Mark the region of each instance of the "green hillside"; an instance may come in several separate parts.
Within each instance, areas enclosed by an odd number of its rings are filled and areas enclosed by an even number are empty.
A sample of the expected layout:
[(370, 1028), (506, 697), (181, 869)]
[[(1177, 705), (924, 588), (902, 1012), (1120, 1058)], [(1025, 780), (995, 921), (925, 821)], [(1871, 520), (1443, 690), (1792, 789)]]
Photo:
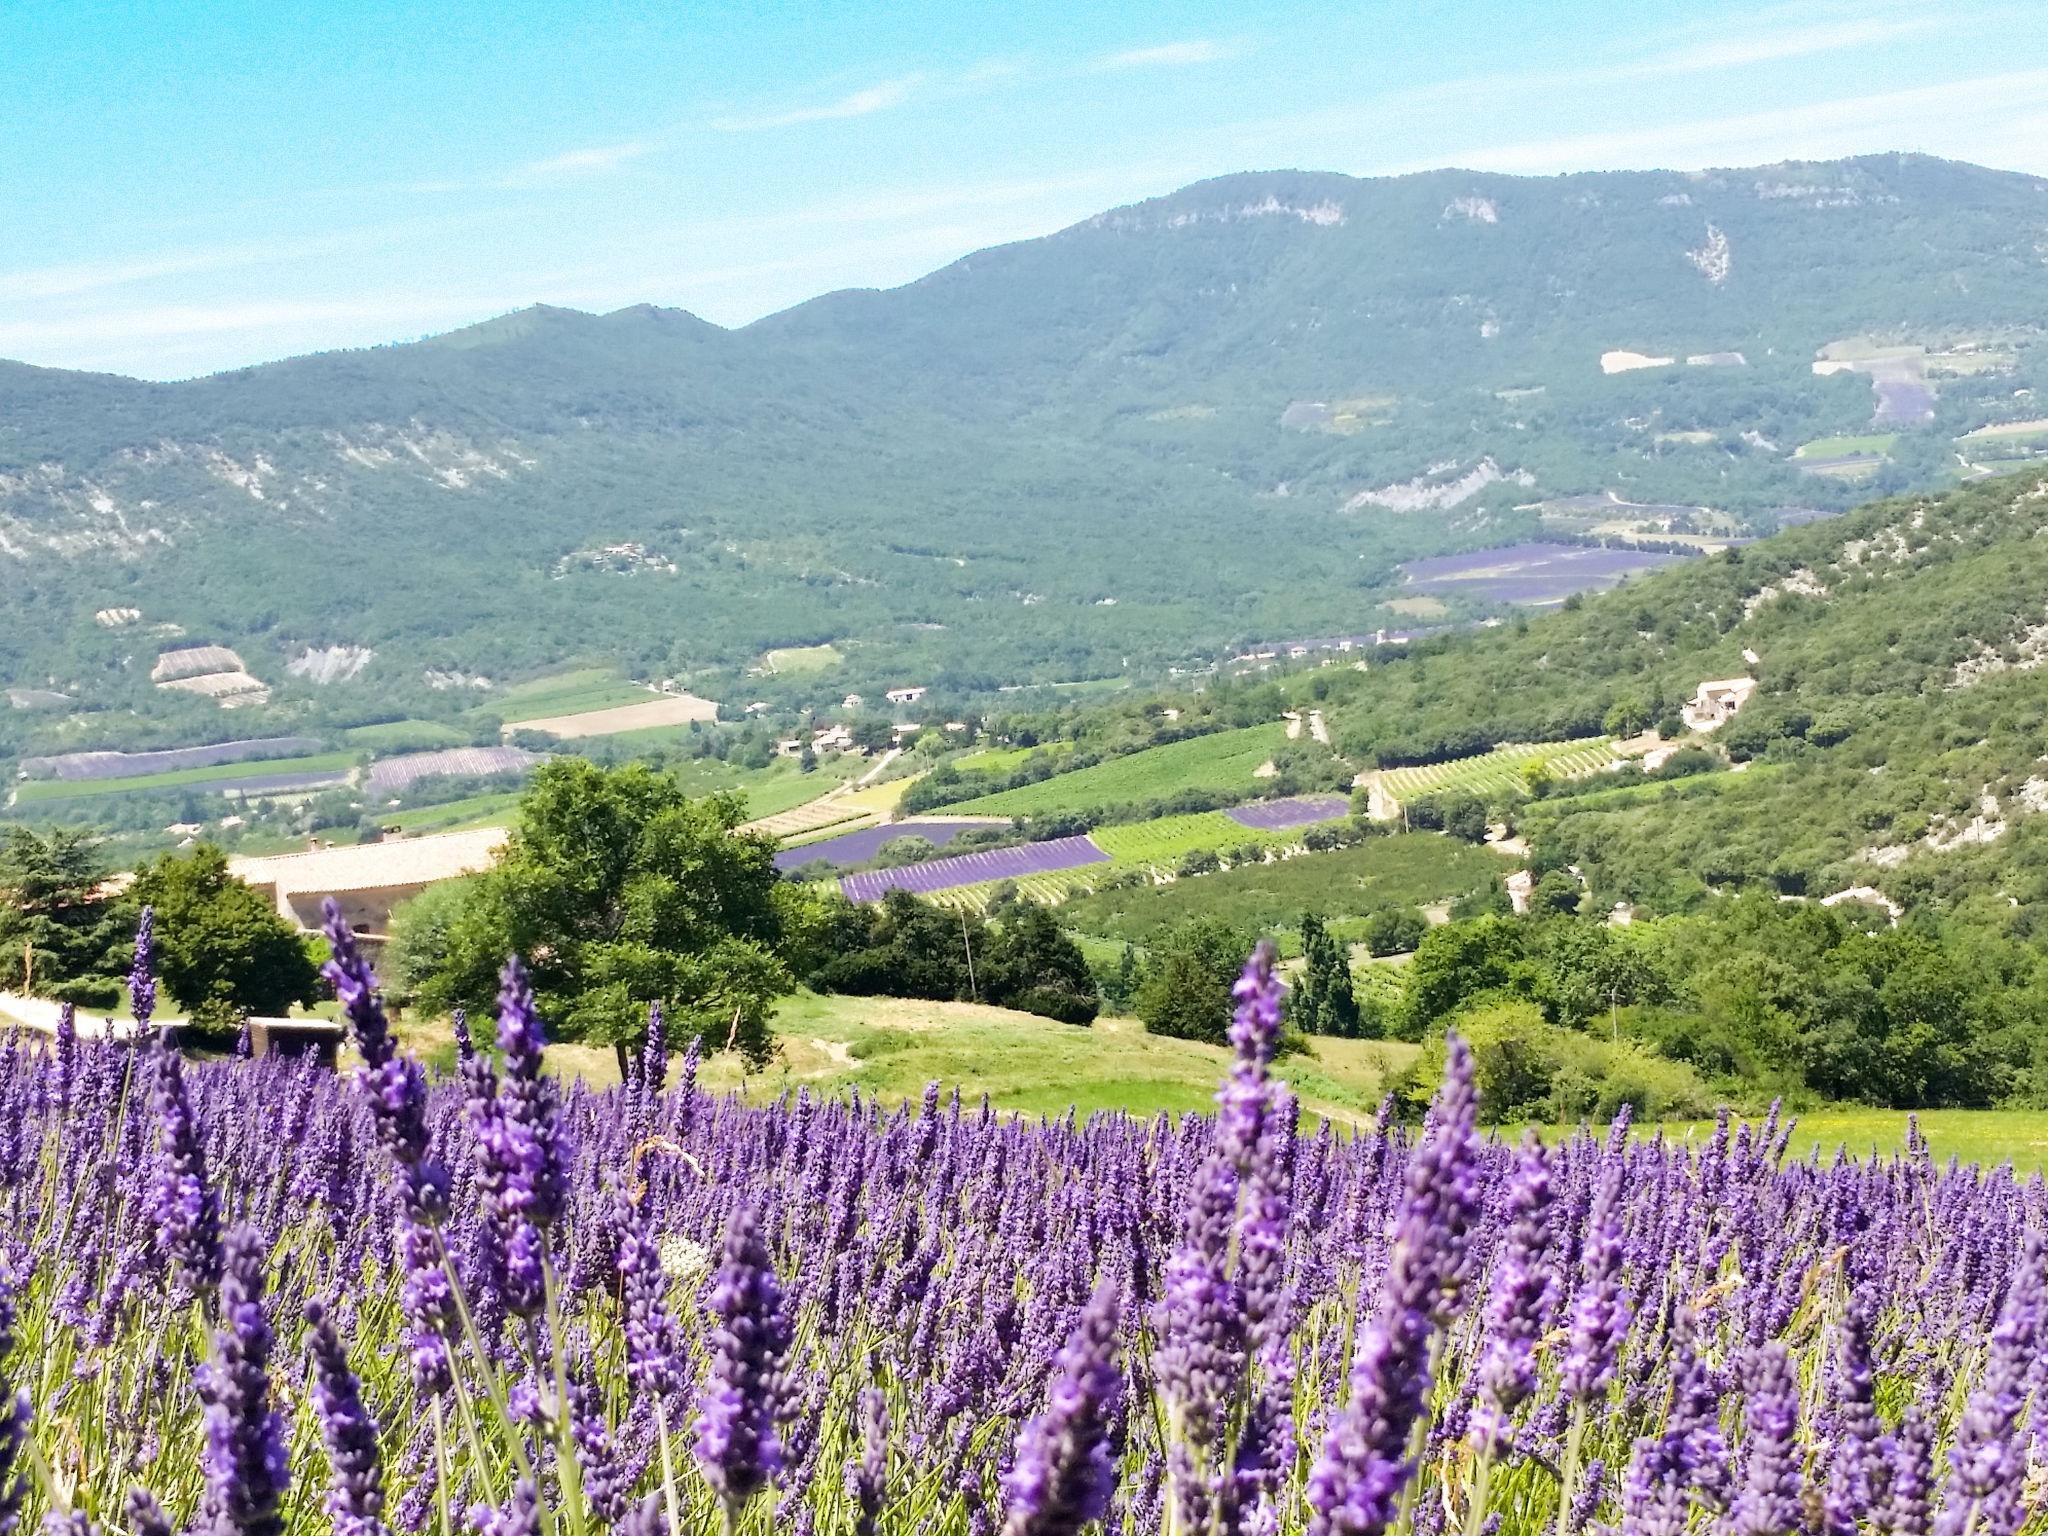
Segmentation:
[[(1029, 682), (1155, 676), (1237, 646), (1401, 624), (1398, 560), (1535, 534), (1611, 537), (1608, 492), (1649, 509), (1618, 517), (1638, 534), (1773, 526), (1779, 508), (1828, 508), (1960, 473), (1952, 438), (2013, 417), (2015, 390), (2048, 386), (2038, 339), (2040, 180), (1907, 155), (1711, 174), (1623, 173), (1532, 179), (1450, 171), (1373, 181), (1289, 171), (1222, 178), (957, 263), (901, 290), (834, 294), (734, 332), (647, 306), (600, 316), (536, 308), (424, 343), (313, 357), (162, 385), (0, 365), (0, 684), (73, 697), (87, 723), (65, 728), (58, 708), (0, 710), (0, 751), (127, 730), (128, 710), (195, 736), (215, 706), (150, 687), (151, 651), (169, 642), (230, 644), (274, 694), (250, 724), (353, 698), (430, 721), (498, 702), (505, 682), (572, 662), (682, 680), (708, 696), (827, 703), (917, 681), (949, 703)], [(1866, 375), (1812, 372), (1820, 349), (1861, 339), (1919, 349), (1936, 406), (1855, 483), (1804, 472), (1797, 445), (1871, 433), (1875, 400)], [(375, 651), (353, 680), (316, 686), (286, 664), (335, 645)], [(829, 645), (846, 659), (830, 671), (761, 669), (763, 655)], [(1673, 359), (1610, 375), (1603, 353)]]
[(1759, 691), (1706, 741), (1718, 771), (1657, 783), (1599, 775), (1515, 808), (1540, 870), (1572, 864), (1586, 876), (1598, 904), (1626, 901), (1677, 911), (1742, 886), (1811, 897), (1869, 885), (1909, 909), (1964, 913), (2025, 937), (2048, 888), (2048, 673), (2048, 478), (2037, 471), (1931, 497), (1898, 498), (1747, 548), (1659, 573), (1561, 613), (1488, 633), (1421, 646), (1367, 674), (1331, 673), (1314, 678), (1340, 747), (1362, 762), (1428, 762), (1503, 740), (1587, 735), (1624, 716), (1678, 730), (1677, 707), (1704, 680), (1754, 675)]

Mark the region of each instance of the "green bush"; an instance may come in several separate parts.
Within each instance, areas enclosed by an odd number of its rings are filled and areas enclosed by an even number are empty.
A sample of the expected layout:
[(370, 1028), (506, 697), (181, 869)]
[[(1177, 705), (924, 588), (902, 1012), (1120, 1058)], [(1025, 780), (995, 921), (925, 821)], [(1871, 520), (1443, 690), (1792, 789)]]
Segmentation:
[[(1650, 1120), (1699, 1118), (1712, 1111), (1713, 1095), (1687, 1065), (1652, 1056), (1633, 1041), (1609, 1042), (1548, 1023), (1535, 1003), (1518, 1000), (1480, 1001), (1450, 1021), (1472, 1053), (1482, 1121), (1490, 1124), (1538, 1121), (1554, 1123), (1609, 1119), (1626, 1103), (1640, 1119)], [(1437, 1032), (1389, 1087), (1406, 1114), (1420, 1114), (1442, 1078), (1445, 1034)]]

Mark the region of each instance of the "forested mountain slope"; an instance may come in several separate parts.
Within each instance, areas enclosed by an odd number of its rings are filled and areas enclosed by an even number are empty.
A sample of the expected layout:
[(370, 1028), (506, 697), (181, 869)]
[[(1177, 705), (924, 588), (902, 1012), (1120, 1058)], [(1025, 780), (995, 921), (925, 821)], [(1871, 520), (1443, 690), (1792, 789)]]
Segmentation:
[[(1845, 506), (1862, 495), (1967, 472), (1958, 433), (2039, 413), (2023, 398), (2048, 358), (2035, 344), (2048, 281), (2048, 182), (1919, 157), (1887, 157), (1708, 174), (1630, 173), (1527, 179), (1448, 171), (1375, 182), (1296, 172), (1227, 177), (963, 261), (892, 293), (837, 293), (733, 332), (646, 306), (601, 316), (537, 308), (419, 344), (311, 357), (184, 383), (157, 384), (0, 364), (0, 683), (62, 691), (91, 707), (158, 708), (147, 677), (156, 635), (233, 645), (286, 712), (311, 688), (283, 671), (306, 648), (355, 645), (377, 653), (342, 689), (402, 702), (434, 667), (499, 678), (581, 656), (734, 697), (765, 648), (833, 641), (848, 658), (817, 695), (911, 679), (967, 690), (1204, 660), (1243, 640), (1354, 632), (1400, 621), (1398, 559), (1535, 531), (1537, 500), (1603, 494), (1694, 507), (1708, 531), (1774, 527), (1780, 506)], [(1870, 428), (1873, 351), (1910, 373), (1935, 413), (1834, 475), (1790, 457), (1797, 445)], [(1847, 342), (1841, 371), (1815, 373), (1818, 353)], [(110, 631), (92, 614), (132, 608), (140, 618)]]

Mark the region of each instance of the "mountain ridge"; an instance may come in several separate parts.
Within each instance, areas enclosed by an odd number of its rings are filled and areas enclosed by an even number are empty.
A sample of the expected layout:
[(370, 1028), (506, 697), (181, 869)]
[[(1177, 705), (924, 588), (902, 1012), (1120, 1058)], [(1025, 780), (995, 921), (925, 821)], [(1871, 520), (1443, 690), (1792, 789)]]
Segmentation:
[[(136, 675), (133, 638), (97, 633), (90, 615), (115, 606), (241, 650), (284, 708), (338, 701), (429, 707), (421, 677), (436, 666), (501, 678), (584, 658), (730, 695), (757, 688), (830, 697), (915, 675), (955, 693), (1196, 665), (1242, 638), (1357, 632), (1399, 622), (1399, 560), (1543, 532), (1531, 503), (1596, 494), (1703, 509), (1715, 529), (1769, 531), (1778, 507), (1834, 507), (1953, 475), (1957, 435), (2020, 410), (2014, 391), (2048, 385), (2039, 319), (2048, 290), (2048, 180), (1921, 157), (1890, 155), (1709, 173), (1611, 172), (1542, 179), (1446, 169), (1387, 179), (1286, 171), (1222, 176), (958, 260), (895, 290), (840, 290), (732, 330), (661, 305), (594, 313), (537, 305), (416, 342), (308, 355), (171, 384), (0, 364), (0, 564), (22, 577), (0, 585), (0, 681), (76, 691), (96, 708), (170, 709)], [(1791, 459), (1796, 445), (1870, 433), (1871, 377), (1813, 371), (1819, 348), (1868, 335), (1908, 344), (1961, 370), (1927, 376), (1937, 418), (1825, 476)], [(764, 649), (829, 640), (851, 658), (836, 676), (753, 682), (746, 669)], [(360, 677), (323, 693), (281, 675), (286, 657), (324, 644), (377, 650)], [(671, 575), (628, 579), (572, 568), (579, 549), (642, 544)], [(1384, 492), (1489, 462), (1499, 471), (1417, 504)], [(1670, 362), (1607, 375), (1602, 354)], [(311, 572), (353, 570), (359, 590), (337, 592)]]

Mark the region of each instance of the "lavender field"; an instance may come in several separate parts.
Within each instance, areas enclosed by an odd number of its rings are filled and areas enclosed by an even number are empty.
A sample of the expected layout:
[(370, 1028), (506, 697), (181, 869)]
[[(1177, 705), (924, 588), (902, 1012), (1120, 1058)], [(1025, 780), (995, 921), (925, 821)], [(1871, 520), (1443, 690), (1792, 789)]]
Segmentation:
[(1349, 797), (1339, 795), (1305, 795), (1254, 803), (1224, 810), (1223, 814), (1246, 828), (1276, 831), (1308, 826), (1342, 817), (1350, 811)]
[(933, 860), (897, 869), (856, 872), (840, 879), (841, 892), (853, 901), (879, 900), (888, 890), (899, 889), (921, 894), (994, 880), (1015, 879), (1073, 869), (1108, 861), (1109, 856), (1087, 836), (1075, 836)]
[(782, 848), (775, 856), (776, 867), (786, 873), (801, 870), (804, 865), (822, 860), (841, 865), (864, 862), (875, 857), (884, 845), (900, 837), (918, 837), (941, 847), (968, 829), (1008, 826), (1007, 821), (958, 819), (928, 820), (912, 818), (899, 822), (885, 823), (794, 847)]
[[(475, 1049), (458, 1019), (459, 1071), (434, 1080), (395, 1047), (370, 972), (337, 919), (330, 970), (363, 1065), (346, 1076), (284, 1058), (191, 1065), (160, 1041), (136, 1052), (59, 1037), (0, 1054), (0, 1182), (8, 1217), (0, 1293), (0, 1521), (68, 1533), (532, 1532), (1241, 1533), (1925, 1533), (2011, 1536), (2041, 1517), (2036, 1401), (2043, 1363), (2045, 1186), (1908, 1152), (1883, 1162), (1787, 1163), (1790, 1125), (1721, 1126), (1696, 1147), (1582, 1131), (1554, 1147), (1481, 1138), (1471, 1056), (1449, 1041), (1444, 1082), (1422, 1127), (1305, 1128), (1273, 1062), (1283, 997), (1264, 947), (1240, 982), (1216, 1117), (1003, 1119), (930, 1088), (916, 1109), (794, 1095), (761, 1109), (698, 1091), (694, 1045), (673, 1074), (658, 1013), (634, 1080), (602, 1094), (555, 1082), (522, 968), (507, 963), (493, 1055)], [(130, 992), (145, 1024), (155, 998), (146, 927)]]
[(1483, 602), (1543, 605), (1557, 603), (1576, 592), (1603, 590), (1633, 576), (1688, 557), (1671, 553), (1539, 543), (1526, 543), (1409, 561), (1399, 567), (1407, 579), (1402, 591), (1439, 596), (1464, 595)]

